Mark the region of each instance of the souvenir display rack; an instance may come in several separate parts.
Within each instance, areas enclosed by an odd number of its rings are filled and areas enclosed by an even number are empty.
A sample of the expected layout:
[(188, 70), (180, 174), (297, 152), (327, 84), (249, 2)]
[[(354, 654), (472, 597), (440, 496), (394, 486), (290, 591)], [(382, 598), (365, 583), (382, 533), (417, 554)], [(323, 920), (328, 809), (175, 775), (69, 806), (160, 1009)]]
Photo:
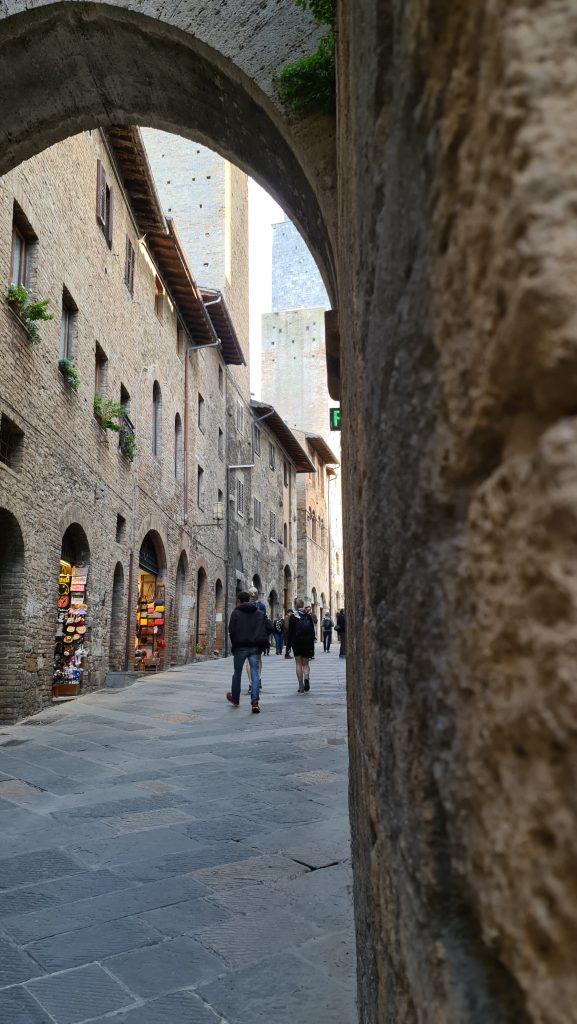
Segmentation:
[(53, 684), (53, 695), (57, 697), (76, 696), (80, 692), (87, 653), (86, 635), (87, 593), (88, 566), (84, 565), (73, 566), (62, 559), (58, 578), (57, 623), (55, 642)]
[(143, 573), (139, 582), (139, 591), (136, 628), (136, 662), (142, 671), (156, 671), (161, 668), (166, 645), (165, 634), (165, 588), (163, 584), (157, 584), (155, 578), (150, 574)]

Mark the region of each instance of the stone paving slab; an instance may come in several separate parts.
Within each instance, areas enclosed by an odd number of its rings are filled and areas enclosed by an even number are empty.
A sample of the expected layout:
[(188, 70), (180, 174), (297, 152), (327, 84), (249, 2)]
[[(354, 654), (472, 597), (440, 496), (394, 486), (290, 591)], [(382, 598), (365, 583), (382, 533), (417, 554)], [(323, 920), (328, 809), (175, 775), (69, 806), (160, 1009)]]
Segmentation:
[(113, 1021), (117, 1024), (319, 1024), (353, 1024), (355, 992), (347, 804), (347, 761), (343, 664), (332, 655), (313, 662), (311, 697), (297, 696), (293, 662), (271, 658), (265, 661), (262, 715), (253, 716), (245, 693), (237, 711), (223, 699), (231, 678), (231, 661), (204, 663), (141, 679), (128, 690), (99, 692), (51, 709), (0, 735), (0, 917), (0, 1024), (74, 1024)]

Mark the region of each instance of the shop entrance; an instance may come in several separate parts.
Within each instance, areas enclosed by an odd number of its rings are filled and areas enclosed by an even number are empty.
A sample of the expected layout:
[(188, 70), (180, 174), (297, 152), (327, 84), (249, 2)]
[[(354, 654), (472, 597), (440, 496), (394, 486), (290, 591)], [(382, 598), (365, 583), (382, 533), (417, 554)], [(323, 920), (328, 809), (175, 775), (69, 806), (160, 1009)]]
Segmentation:
[(164, 553), (162, 543), (158, 535), (151, 530), (145, 537), (140, 548), (138, 574), (138, 589), (135, 646), (135, 662), (137, 670), (152, 672), (160, 671), (164, 667), (166, 646), (166, 615), (165, 586), (161, 579), (164, 569)]
[(208, 587), (207, 578), (205, 570), (201, 567), (198, 571), (197, 580), (196, 630), (196, 655), (205, 653), (207, 640), (207, 609)]
[(53, 684), (53, 698), (58, 699), (68, 699), (78, 695), (88, 680), (89, 664), (89, 654), (87, 618), (88, 582), (90, 551), (86, 534), (79, 524), (74, 523), (69, 526), (63, 535), (59, 567), (57, 599), (57, 622), (55, 640)]

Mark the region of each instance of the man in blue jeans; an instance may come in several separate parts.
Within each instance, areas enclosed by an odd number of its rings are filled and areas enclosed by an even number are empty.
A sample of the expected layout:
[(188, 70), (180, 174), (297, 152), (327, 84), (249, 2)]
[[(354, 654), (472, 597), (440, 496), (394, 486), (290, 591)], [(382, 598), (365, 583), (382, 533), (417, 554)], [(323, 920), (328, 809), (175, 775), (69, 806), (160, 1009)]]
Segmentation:
[(250, 595), (246, 592), (241, 592), (238, 596), (238, 604), (230, 616), (229, 633), (234, 663), (231, 691), (227, 693), (227, 700), (235, 707), (239, 706), (243, 665), (248, 658), (251, 676), (251, 707), (253, 713), (260, 713), (259, 700), (259, 660), (268, 641), (266, 614), (258, 609), (255, 603), (250, 600)]

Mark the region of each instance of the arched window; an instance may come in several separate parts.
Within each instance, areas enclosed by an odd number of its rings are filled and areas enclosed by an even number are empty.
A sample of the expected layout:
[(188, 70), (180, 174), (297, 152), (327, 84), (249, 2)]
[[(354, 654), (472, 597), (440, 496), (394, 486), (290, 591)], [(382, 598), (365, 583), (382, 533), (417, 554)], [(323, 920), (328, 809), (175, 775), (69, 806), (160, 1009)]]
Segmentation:
[(175, 417), (175, 430), (174, 453), (174, 469), (175, 477), (178, 481), (182, 481), (183, 477), (183, 432), (181, 416), (177, 413)]
[(161, 409), (162, 399), (160, 386), (158, 381), (154, 381), (153, 388), (152, 428), (152, 452), (154, 456), (158, 456), (160, 452), (161, 422)]

